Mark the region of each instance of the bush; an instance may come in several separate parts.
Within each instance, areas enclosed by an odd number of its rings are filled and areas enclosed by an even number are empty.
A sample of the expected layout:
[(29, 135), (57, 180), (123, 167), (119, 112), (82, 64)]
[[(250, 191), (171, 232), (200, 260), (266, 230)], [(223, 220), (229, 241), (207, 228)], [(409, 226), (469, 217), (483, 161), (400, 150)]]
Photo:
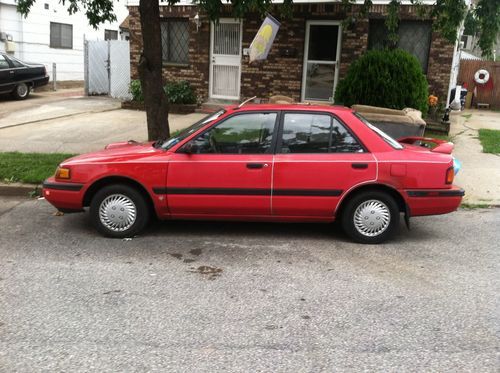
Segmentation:
[(397, 109), (402, 109), (406, 107), (418, 109), (425, 115), (428, 108), (428, 84), (419, 62), (414, 56), (402, 50), (373, 50), (366, 53), (354, 62), (350, 67), (345, 78), (338, 83), (335, 94), (335, 101), (348, 106), (355, 104), (362, 104)]
[[(197, 103), (197, 99), (194, 91), (190, 85), (188, 81), (182, 81), (178, 82), (174, 82), (168, 83), (164, 86), (164, 90), (168, 97), (170, 104), (193, 104)], [(144, 100), (141, 83), (140, 80), (132, 80), (130, 84), (130, 91), (132, 95), (134, 101), (143, 102)]]
[(172, 82), (165, 85), (164, 89), (169, 99), (169, 102), (173, 104), (193, 104), (197, 103), (197, 99), (193, 89), (187, 81), (182, 81), (178, 82)]
[(130, 84), (130, 92), (132, 95), (134, 101), (143, 102), (144, 100), (143, 94), (142, 92), (142, 88), (140, 80), (132, 80)]

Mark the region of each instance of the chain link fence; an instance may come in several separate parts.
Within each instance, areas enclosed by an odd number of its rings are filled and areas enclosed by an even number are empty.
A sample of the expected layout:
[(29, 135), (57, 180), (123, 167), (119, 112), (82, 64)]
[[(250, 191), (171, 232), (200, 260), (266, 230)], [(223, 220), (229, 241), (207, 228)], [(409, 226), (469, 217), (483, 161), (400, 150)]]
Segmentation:
[(129, 91), (130, 79), (130, 49), (128, 41), (114, 40), (108, 41), (86, 41), (84, 50), (85, 74), (85, 91), (87, 95), (108, 95), (112, 97), (127, 100), (132, 98)]

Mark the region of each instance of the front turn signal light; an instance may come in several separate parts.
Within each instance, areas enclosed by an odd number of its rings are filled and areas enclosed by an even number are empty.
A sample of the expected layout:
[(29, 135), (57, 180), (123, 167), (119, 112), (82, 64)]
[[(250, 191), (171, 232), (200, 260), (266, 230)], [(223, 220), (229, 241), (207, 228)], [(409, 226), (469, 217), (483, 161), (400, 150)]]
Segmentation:
[(58, 167), (55, 175), (56, 179), (70, 179), (70, 168)]
[(454, 179), (455, 172), (454, 171), (454, 167), (451, 167), (447, 169), (446, 174), (445, 183), (448, 184), (452, 184)]

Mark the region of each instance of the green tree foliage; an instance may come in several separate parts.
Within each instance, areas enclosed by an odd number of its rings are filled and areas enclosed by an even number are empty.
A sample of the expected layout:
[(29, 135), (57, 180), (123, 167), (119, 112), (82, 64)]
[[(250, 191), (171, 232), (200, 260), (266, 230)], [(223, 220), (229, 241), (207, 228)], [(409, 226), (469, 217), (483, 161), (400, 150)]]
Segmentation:
[(335, 101), (340, 102), (347, 106), (355, 104), (363, 104), (398, 109), (402, 109), (408, 107), (420, 110), (425, 115), (427, 111), (428, 83), (417, 59), (406, 51), (397, 49), (393, 50), (373, 50), (366, 53), (354, 62), (350, 67), (345, 78), (338, 83), (335, 94)]
[(479, 39), (478, 44), (482, 51), (483, 57), (492, 58), (494, 45), (500, 36), (500, 0), (479, 0), (476, 5), (473, 11), (477, 25), (477, 32), (479, 35)]

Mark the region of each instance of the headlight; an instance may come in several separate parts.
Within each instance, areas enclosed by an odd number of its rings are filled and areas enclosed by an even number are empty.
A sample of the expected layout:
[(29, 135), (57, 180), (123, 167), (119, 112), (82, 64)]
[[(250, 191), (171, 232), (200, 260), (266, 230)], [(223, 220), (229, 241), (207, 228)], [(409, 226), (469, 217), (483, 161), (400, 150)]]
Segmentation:
[(58, 179), (70, 179), (70, 169), (68, 168), (61, 167), (59, 166), (56, 171), (55, 178)]

